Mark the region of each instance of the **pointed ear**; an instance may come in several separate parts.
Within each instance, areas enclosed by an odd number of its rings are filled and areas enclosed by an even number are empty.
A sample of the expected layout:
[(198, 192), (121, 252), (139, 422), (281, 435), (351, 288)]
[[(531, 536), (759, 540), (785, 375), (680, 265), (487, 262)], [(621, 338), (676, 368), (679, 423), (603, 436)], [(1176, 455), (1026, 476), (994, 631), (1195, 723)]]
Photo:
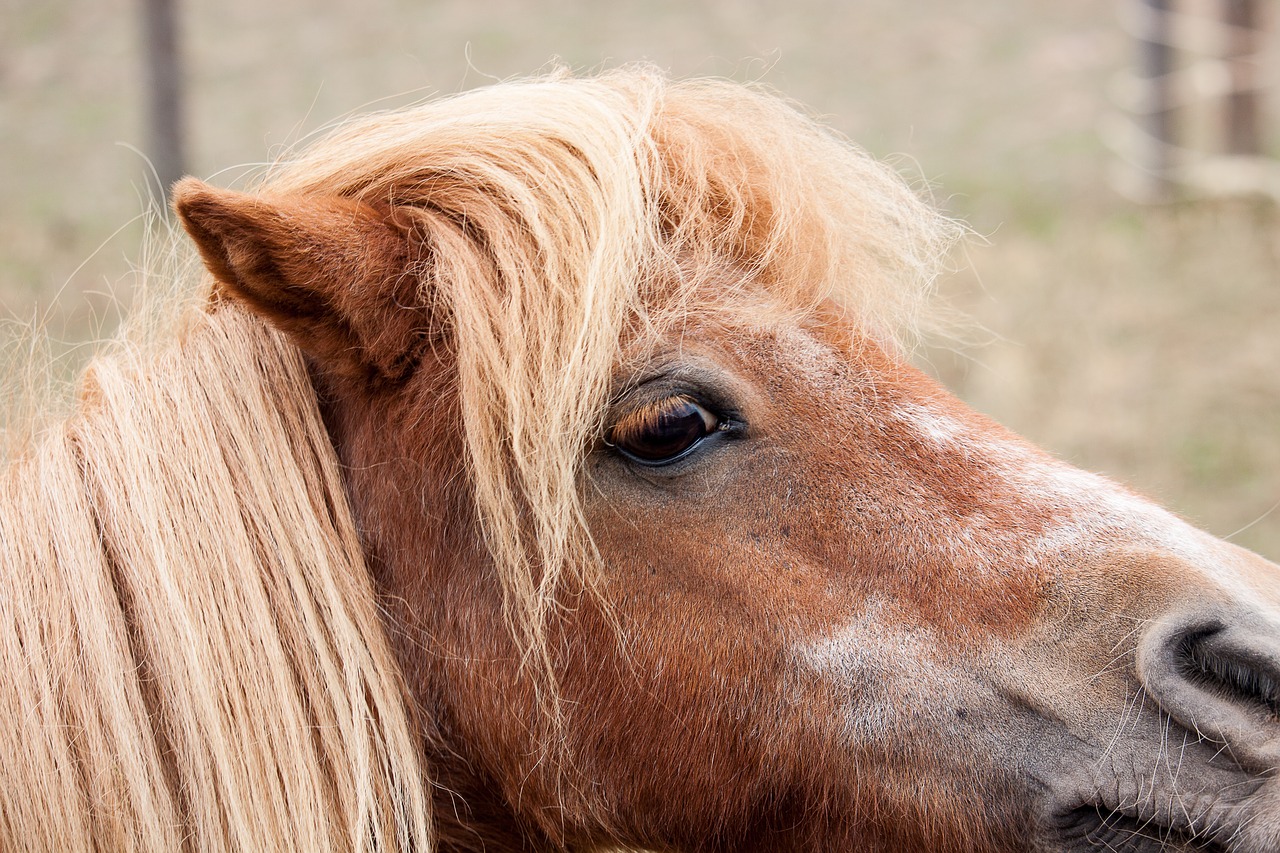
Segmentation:
[(293, 195), (264, 198), (212, 187), (190, 177), (174, 185), (174, 207), (208, 268), (226, 292), (288, 334), (298, 346), (332, 372), (354, 378), (402, 379), (411, 371), (432, 325), (429, 308), (418, 287), (425, 249), (412, 230), (393, 221), (391, 214), (360, 201), (334, 196)]

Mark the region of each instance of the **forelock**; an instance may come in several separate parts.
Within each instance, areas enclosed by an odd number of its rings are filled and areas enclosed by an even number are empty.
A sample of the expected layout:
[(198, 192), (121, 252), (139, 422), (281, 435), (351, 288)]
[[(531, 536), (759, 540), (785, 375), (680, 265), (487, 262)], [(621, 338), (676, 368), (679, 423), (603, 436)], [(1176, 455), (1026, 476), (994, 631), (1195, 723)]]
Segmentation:
[(803, 311), (834, 302), (872, 336), (893, 344), (916, 334), (934, 277), (960, 229), (917, 197), (898, 175), (778, 97), (757, 89), (715, 79), (675, 82), (643, 65), (582, 79), (564, 73), (496, 85), (407, 110), (357, 119), (269, 172), (261, 188), (272, 193), (334, 193), (386, 204), (417, 218), (435, 254), (421, 291), (445, 310), (454, 339), (470, 475), (483, 528), (503, 582), (510, 619), (531, 647), (538, 645), (555, 591), (566, 573), (587, 581), (594, 562), (579, 498), (580, 462), (597, 431), (624, 329), (697, 310), (706, 292), (705, 277), (688, 273), (689, 266), (734, 268), (736, 286), (764, 291), (785, 310)]

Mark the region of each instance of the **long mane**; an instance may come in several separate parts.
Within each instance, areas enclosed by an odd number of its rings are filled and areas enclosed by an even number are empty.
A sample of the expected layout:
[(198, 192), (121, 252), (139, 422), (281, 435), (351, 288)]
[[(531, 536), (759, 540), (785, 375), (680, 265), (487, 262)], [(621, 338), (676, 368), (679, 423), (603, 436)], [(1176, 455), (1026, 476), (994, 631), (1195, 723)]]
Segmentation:
[[(0, 482), (0, 736), (0, 835), (40, 849), (429, 849), (427, 778), (409, 702), (387, 643), (341, 478), (301, 357), (279, 336), (216, 300), (200, 307), (177, 338), (93, 364), (75, 415), (20, 455)], [(580, 459), (599, 426), (623, 339), (680, 319), (708, 292), (708, 269), (724, 297), (753, 287), (769, 294), (776, 310), (805, 311), (830, 299), (885, 341), (915, 327), (934, 275), (958, 229), (916, 198), (898, 176), (769, 94), (720, 81), (671, 82), (650, 68), (629, 68), (585, 80), (561, 75), (496, 86), (404, 111), (356, 119), (271, 170), (258, 186), (263, 194), (322, 193), (362, 198), (416, 217), (435, 252), (421, 286), (443, 309), (457, 354), (470, 483), (515, 631), (536, 648), (563, 575), (593, 564), (579, 500)]]
[(35, 850), (142, 849), (429, 849), (427, 785), (406, 697), (384, 636), (339, 472), (299, 355), (277, 335), (237, 310), (197, 314), (180, 341), (138, 358), (123, 355), (94, 363), (77, 413), (16, 460), (0, 484), (0, 732), (0, 836)]

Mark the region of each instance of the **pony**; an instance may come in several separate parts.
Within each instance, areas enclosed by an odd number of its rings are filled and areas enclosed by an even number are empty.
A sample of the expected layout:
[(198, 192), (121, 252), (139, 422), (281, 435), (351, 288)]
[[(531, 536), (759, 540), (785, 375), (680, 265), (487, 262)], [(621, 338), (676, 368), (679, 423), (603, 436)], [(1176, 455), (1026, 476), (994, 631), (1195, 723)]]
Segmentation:
[(0, 486), (0, 839), (12, 850), (159, 850), (582, 851), (621, 847), (666, 851), (1276, 851), (1280, 835), (1280, 568), (1198, 530), (1123, 487), (1066, 465), (967, 408), (909, 362), (910, 345), (927, 329), (930, 289), (961, 230), (884, 166), (771, 93), (718, 80), (673, 81), (650, 67), (627, 67), (586, 78), (557, 72), (351, 121), (276, 165), (249, 191), (222, 190), (188, 177), (173, 188), (174, 207), (206, 270), (175, 333), (92, 362), (72, 414), (17, 452)]

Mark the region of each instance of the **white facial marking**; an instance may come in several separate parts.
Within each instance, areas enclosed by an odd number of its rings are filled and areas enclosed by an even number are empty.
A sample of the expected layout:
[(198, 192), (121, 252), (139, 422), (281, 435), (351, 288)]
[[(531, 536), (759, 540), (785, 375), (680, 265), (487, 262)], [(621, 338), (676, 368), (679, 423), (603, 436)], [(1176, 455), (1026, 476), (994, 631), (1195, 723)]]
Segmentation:
[[(1023, 526), (996, 521), (970, 507), (962, 514), (931, 497), (926, 483), (918, 493), (920, 504), (909, 509), (918, 525), (910, 534), (968, 575), (1011, 574), (1051, 563), (1063, 567), (1118, 551), (1175, 559), (1205, 578), (1207, 591), (1215, 587), (1240, 601), (1250, 601), (1277, 616), (1280, 610), (1263, 606), (1247, 580), (1243, 556), (1220, 541), (1107, 478), (1072, 467), (1025, 442), (978, 421), (962, 420), (926, 402), (895, 403), (887, 415), (911, 431), (923, 445), (983, 467), (987, 488), (1000, 483), (999, 493), (1027, 506), (1029, 520), (1039, 508), (1041, 521)], [(804, 662), (837, 684), (865, 683), (865, 667), (893, 660), (908, 668), (928, 666), (920, 651), (928, 645), (914, 645), (900, 633), (891, 638), (870, 613), (796, 648)], [(794, 330), (785, 341), (815, 393), (849, 397), (849, 405), (876, 401), (875, 376), (866, 376), (866, 387), (852, 389), (833, 380), (844, 375), (836, 368), (840, 356), (808, 334)], [(851, 492), (865, 490), (864, 484), (852, 483)], [(880, 649), (880, 654), (868, 654), (868, 643)]]
[(892, 417), (905, 424), (920, 437), (937, 446), (944, 447), (956, 446), (958, 441), (967, 431), (966, 426), (949, 416), (918, 404), (904, 404), (897, 407), (892, 413)]
[(845, 704), (842, 735), (853, 743), (876, 743), (893, 736), (903, 724), (902, 708), (927, 709), (942, 695), (959, 695), (961, 685), (954, 672), (937, 662), (938, 640), (925, 628), (906, 629), (889, 615), (882, 616), (882, 604), (872, 599), (866, 603), (858, 616), (824, 636), (797, 646), (795, 651), (802, 665), (817, 673), (841, 693), (858, 699)]

